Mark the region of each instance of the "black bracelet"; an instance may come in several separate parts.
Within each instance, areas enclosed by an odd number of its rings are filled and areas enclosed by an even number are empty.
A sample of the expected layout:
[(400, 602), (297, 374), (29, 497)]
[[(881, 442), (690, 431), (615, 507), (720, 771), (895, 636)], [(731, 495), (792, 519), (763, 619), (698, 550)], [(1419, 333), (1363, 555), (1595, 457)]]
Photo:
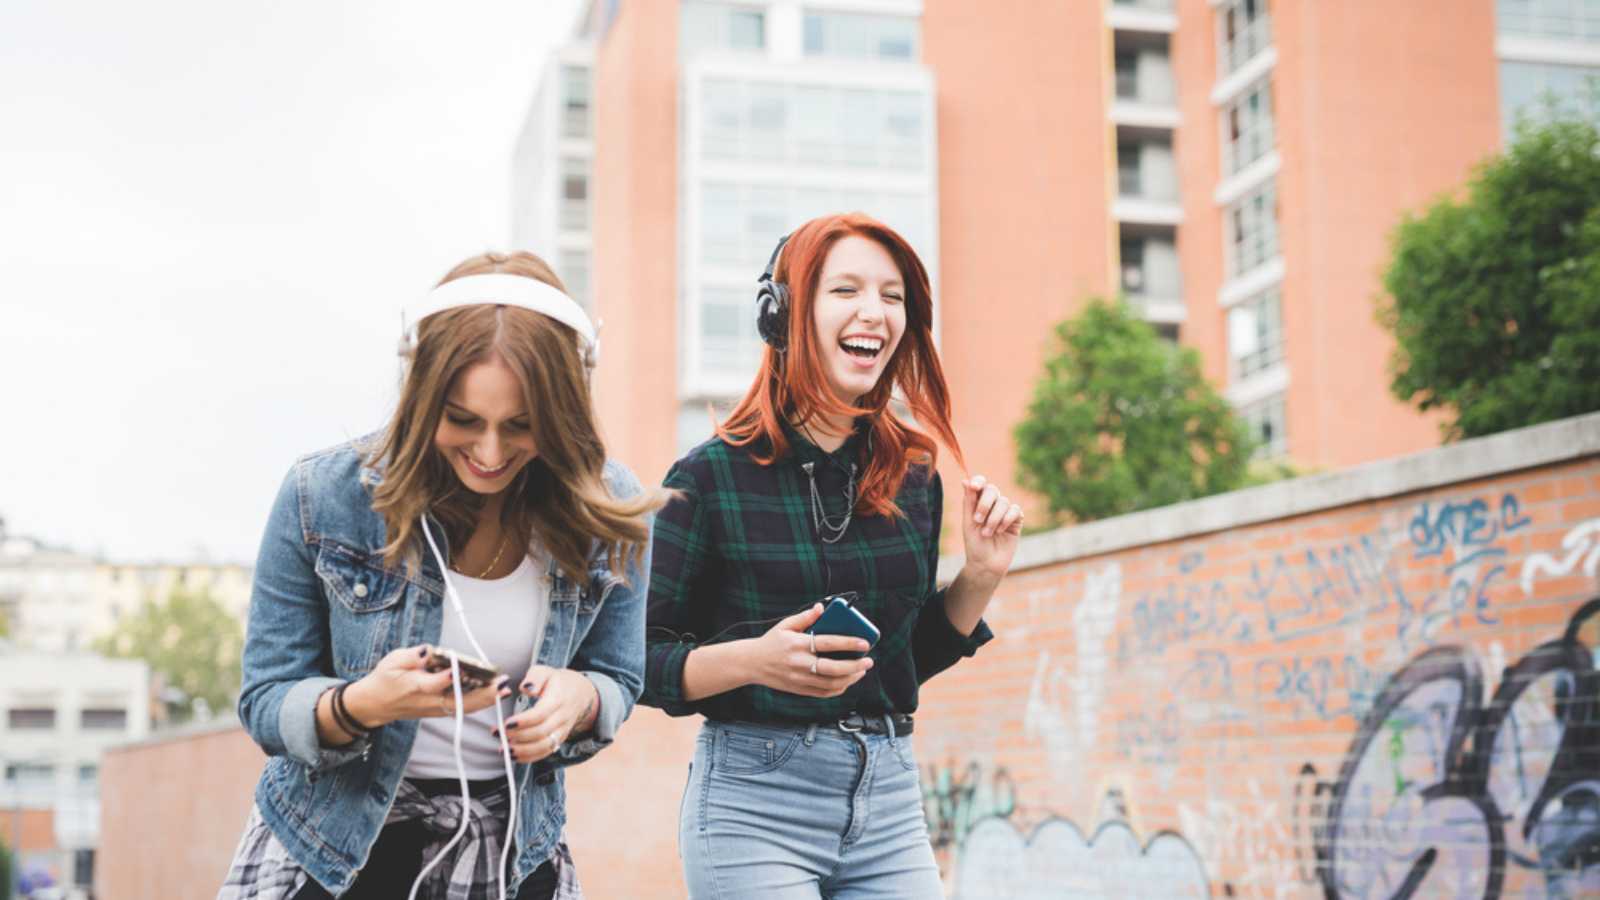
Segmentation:
[(357, 738), (364, 737), (370, 734), (371, 730), (358, 721), (349, 711), (344, 701), (344, 692), (349, 687), (349, 683), (345, 682), (336, 687), (332, 696), (331, 705), (335, 720), (341, 729)]

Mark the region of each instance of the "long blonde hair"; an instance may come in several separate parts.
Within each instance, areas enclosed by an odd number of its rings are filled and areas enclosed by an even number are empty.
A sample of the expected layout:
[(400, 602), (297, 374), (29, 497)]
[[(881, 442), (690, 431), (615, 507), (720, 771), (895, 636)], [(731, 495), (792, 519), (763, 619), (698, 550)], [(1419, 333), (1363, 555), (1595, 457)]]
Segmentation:
[[(610, 570), (621, 576), (625, 565), (639, 560), (649, 533), (644, 515), (660, 507), (667, 496), (655, 490), (624, 500), (612, 496), (602, 479), (606, 452), (595, 423), (588, 380), (575, 331), (546, 316), (518, 307), (483, 304), (446, 309), (420, 321), (415, 344), (406, 348), (407, 366), (395, 413), (369, 460), (385, 474), (373, 491), (373, 509), (383, 516), (390, 540), (383, 550), (386, 561), (416, 565), (419, 556), (418, 519), (426, 512), (440, 522), (453, 546), (462, 546), (473, 531), (486, 498), (465, 487), (433, 444), (451, 383), (467, 368), (498, 355), (522, 383), (537, 454), (507, 487), (500, 521), (516, 541), (531, 547), (536, 537), (568, 578), (585, 579), (593, 543), (604, 546)], [(471, 275), (501, 273), (537, 279), (564, 291), (565, 287), (546, 262), (529, 252), (506, 254), (486, 253), (464, 261), (441, 279), (440, 284)]]

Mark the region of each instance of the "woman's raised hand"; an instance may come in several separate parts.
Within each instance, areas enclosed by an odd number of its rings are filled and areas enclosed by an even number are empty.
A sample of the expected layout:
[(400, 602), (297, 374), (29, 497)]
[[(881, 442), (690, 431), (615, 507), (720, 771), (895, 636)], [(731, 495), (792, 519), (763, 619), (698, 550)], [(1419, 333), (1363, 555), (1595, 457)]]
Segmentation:
[[(455, 715), (455, 702), (451, 669), (430, 673), (423, 668), (430, 647), (423, 645), (396, 649), (381, 659), (371, 672), (351, 685), (345, 692), (346, 708), (360, 723), (370, 728), (398, 720)], [(509, 676), (503, 676), (494, 683), (461, 693), (463, 713), (468, 714), (487, 708), (498, 699), (510, 697)]]
[(1021, 507), (1000, 493), (998, 488), (981, 475), (975, 475), (963, 482), (962, 528), (965, 557), (965, 565), (995, 584), (1007, 572), (1015, 555), (1021, 534), (1023, 513)]
[(812, 697), (833, 697), (841, 695), (875, 665), (870, 657), (848, 660), (822, 659), (816, 654), (832, 652), (866, 652), (870, 647), (864, 639), (840, 635), (811, 635), (804, 632), (822, 615), (824, 607), (819, 602), (808, 609), (780, 621), (761, 637), (748, 641), (745, 649), (750, 682), (776, 690)]

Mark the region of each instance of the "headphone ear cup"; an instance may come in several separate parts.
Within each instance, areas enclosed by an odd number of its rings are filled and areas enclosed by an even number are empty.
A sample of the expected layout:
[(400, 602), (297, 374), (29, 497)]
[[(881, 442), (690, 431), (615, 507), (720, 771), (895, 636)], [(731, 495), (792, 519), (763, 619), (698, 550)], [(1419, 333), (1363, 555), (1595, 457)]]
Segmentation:
[(779, 351), (785, 350), (787, 342), (788, 292), (785, 285), (765, 279), (758, 290), (756, 301), (756, 323), (759, 336), (770, 346)]

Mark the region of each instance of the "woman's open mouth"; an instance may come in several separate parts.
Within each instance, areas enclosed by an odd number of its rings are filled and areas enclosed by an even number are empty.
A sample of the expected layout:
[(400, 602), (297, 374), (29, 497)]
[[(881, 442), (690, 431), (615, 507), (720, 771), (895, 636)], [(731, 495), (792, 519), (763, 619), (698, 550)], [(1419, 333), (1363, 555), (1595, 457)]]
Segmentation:
[(840, 340), (839, 344), (841, 348), (859, 368), (870, 368), (874, 366), (885, 345), (884, 339), (878, 337), (856, 336), (851, 336)]
[(496, 467), (490, 467), (480, 464), (463, 450), (461, 456), (470, 472), (480, 478), (491, 479), (498, 477), (507, 471), (512, 461), (509, 458)]

